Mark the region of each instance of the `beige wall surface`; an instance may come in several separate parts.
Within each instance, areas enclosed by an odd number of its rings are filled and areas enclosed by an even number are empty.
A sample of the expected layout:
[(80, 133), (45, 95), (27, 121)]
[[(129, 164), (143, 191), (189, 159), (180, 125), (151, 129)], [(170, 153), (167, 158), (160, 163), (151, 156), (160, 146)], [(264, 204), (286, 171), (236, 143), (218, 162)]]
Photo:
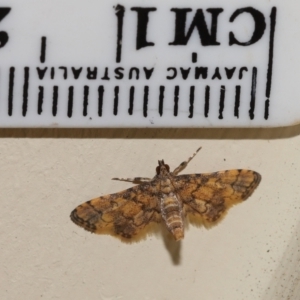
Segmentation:
[[(300, 126), (286, 128), (264, 129), (95, 129), (4, 129), (0, 130), (0, 199), (1, 203), (0, 218), (0, 299), (92, 299), (116, 300), (155, 299), (254, 300), (258, 299), (267, 300), (300, 299), (299, 265), (300, 261), (300, 198)], [(131, 183), (112, 181), (112, 177), (154, 176), (158, 159), (164, 159), (173, 168), (192, 154), (199, 146), (203, 148), (182, 173), (197, 173), (239, 168), (245, 168), (257, 171), (262, 175), (262, 183), (246, 202), (232, 208), (222, 222), (210, 229), (190, 225), (186, 230), (184, 240), (175, 243), (163, 230), (159, 230), (138, 243), (127, 244), (111, 236), (92, 234), (75, 225), (69, 218), (70, 212), (79, 204), (97, 196), (113, 193), (131, 187)]]

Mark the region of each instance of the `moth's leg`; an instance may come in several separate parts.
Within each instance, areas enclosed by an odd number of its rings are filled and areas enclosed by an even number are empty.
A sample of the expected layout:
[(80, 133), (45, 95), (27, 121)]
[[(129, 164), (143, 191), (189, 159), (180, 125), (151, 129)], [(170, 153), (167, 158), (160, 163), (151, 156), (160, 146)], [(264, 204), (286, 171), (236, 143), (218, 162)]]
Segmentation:
[(116, 180), (130, 182), (137, 184), (139, 184), (149, 182), (153, 180), (150, 178), (138, 177), (134, 177), (136, 178), (112, 178), (112, 180)]
[(188, 160), (183, 162), (176, 168), (175, 169), (172, 173), (174, 175), (176, 175), (183, 170), (194, 157), (199, 151), (202, 147), (198, 148), (194, 154), (190, 157), (189, 156)]

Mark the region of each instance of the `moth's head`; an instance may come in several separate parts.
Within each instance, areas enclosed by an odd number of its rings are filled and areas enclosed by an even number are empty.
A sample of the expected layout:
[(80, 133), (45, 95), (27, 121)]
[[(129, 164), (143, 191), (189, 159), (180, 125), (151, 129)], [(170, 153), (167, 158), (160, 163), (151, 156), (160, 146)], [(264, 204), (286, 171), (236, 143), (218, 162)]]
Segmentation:
[(168, 165), (164, 163), (164, 160), (160, 160), (162, 161), (158, 161), (158, 166), (156, 167), (156, 171), (157, 175), (160, 175), (165, 174), (170, 172), (170, 168), (169, 165)]

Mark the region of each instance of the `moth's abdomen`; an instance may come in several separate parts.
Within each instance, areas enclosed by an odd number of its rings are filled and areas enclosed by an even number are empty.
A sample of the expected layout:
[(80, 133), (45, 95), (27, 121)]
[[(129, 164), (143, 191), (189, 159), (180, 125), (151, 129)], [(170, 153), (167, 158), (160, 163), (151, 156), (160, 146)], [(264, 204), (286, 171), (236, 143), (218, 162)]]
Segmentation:
[(181, 203), (180, 203), (175, 195), (169, 195), (162, 198), (161, 205), (162, 216), (165, 222), (168, 229), (173, 235), (176, 241), (181, 240), (184, 236), (183, 216)]

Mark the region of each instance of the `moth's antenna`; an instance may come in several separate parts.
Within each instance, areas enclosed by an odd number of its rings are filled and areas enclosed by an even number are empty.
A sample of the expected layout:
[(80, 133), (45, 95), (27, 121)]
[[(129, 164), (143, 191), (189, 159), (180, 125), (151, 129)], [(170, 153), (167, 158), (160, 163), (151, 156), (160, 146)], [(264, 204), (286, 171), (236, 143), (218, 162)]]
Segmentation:
[(199, 147), (196, 151), (192, 156), (188, 158), (188, 160), (181, 163), (172, 173), (174, 175), (176, 175), (184, 169), (188, 164), (195, 156), (202, 148), (203, 147)]

